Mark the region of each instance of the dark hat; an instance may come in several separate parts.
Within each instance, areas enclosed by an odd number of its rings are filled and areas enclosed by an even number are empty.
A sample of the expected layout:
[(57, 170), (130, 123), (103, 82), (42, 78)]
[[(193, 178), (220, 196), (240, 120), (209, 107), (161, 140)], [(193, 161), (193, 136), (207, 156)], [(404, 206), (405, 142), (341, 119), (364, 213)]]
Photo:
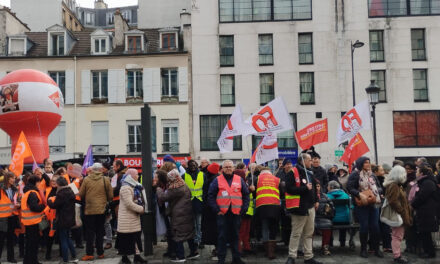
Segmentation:
[(216, 175), (214, 174), (218, 174), (220, 167), (221, 166), (217, 163), (214, 162), (210, 164), (210, 166), (209, 164), (207, 168), (208, 172), (211, 172), (209, 173)]
[(164, 156), (163, 161), (164, 162), (171, 162), (175, 163), (175, 162), (174, 158), (170, 155), (168, 154)]
[(292, 165), (292, 161), (288, 158), (285, 158), (283, 161), (282, 166), (285, 166), (286, 164), (291, 163)]
[(312, 146), (308, 149), (304, 149), (301, 153), (305, 153), (310, 155), (313, 160), (313, 158), (317, 158), (321, 159), (321, 157), (315, 150), (314, 146)]

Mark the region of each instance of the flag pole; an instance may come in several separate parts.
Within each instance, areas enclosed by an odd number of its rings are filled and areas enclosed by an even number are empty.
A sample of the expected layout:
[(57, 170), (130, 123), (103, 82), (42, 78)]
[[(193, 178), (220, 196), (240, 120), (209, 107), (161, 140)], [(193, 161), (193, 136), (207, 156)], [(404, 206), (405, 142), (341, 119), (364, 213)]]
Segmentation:
[[(247, 139), (247, 136), (246, 138), (246, 142), (247, 146), (250, 151), (251, 154), (249, 162), (249, 166), (248, 166), (250, 169), (251, 175), (251, 186), (254, 186), (254, 180), (253, 173), (254, 173), (252, 168), (250, 168), (252, 158), (253, 155), (252, 148), (249, 147), (249, 143)], [(262, 139), (261, 140), (260, 142), (257, 146), (261, 143)]]
[[(303, 168), (307, 179), (307, 183), (310, 183), (309, 177), (307, 173), (306, 167), (305, 166), (304, 161), (305, 160), (301, 159), (303, 163), (302, 166), (303, 164)], [(295, 131), (293, 132), (295, 133), (293, 133), (298, 146), (298, 154), (299, 156), (299, 152), (300, 146), (298, 142), (299, 142)]]

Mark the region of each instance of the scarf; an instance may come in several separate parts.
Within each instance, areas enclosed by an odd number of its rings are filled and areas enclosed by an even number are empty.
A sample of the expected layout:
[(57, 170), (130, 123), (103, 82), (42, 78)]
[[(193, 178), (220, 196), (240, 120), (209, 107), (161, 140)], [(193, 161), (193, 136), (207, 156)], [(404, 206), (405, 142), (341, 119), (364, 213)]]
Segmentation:
[(133, 199), (135, 203), (144, 207), (144, 212), (147, 213), (148, 211), (148, 204), (147, 202), (145, 190), (141, 184), (133, 179), (130, 175), (126, 174), (121, 178), (122, 186), (128, 185), (128, 186), (132, 187), (134, 192)]
[(367, 172), (363, 170), (362, 169), (359, 173), (359, 187), (361, 192), (369, 189), (372, 191), (376, 198), (376, 203), (381, 203), (381, 199), (376, 185), (376, 181), (374, 179), (371, 174), (371, 172)]
[(422, 175), (418, 177), (415, 177), (417, 178), (413, 181), (412, 181), (409, 183), (411, 187), (408, 197), (408, 201), (411, 203), (414, 199), (416, 194), (419, 190), (418, 181), (422, 179), (427, 177), (426, 175)]
[(182, 178), (181, 179), (179, 172), (176, 170), (178, 169), (174, 169), (169, 172), (168, 171), (167, 178), (168, 178), (167, 189), (176, 189), (181, 187), (185, 185), (185, 183)]

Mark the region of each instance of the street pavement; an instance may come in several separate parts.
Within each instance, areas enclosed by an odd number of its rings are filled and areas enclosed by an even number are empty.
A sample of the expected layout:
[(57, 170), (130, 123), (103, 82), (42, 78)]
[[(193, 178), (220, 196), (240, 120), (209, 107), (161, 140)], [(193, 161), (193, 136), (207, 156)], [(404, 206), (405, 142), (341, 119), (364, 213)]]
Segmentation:
[[(359, 257), (359, 240), (356, 238), (356, 250), (352, 251), (347, 248), (338, 248), (339, 243), (335, 237), (335, 247), (331, 249), (332, 256), (324, 256), (320, 254), (321, 237), (316, 236), (314, 240), (314, 251), (316, 259), (324, 263), (343, 263), (358, 264), (371, 263), (378, 264), (393, 263), (393, 257), (391, 253), (385, 253), (385, 258), (381, 259), (376, 257), (372, 254), (366, 259)], [(269, 260), (264, 257), (264, 250), (261, 246), (257, 246), (254, 254), (242, 258), (247, 264), (257, 263), (284, 264), (287, 258), (288, 252), (288, 247), (278, 243), (276, 254), (277, 258), (273, 260)], [(173, 263), (169, 259), (161, 257), (166, 249), (166, 243), (159, 242), (154, 248), (154, 252), (153, 256), (144, 257), (151, 264)], [(191, 264), (216, 264), (216, 261), (211, 260), (210, 256), (213, 246), (207, 246), (202, 250), (200, 250), (200, 259), (185, 262)], [(105, 251), (105, 259), (79, 263), (100, 263), (113, 264), (120, 263), (120, 258), (117, 254), (116, 250), (114, 248)], [(440, 251), (438, 250), (436, 259), (426, 260), (420, 259), (414, 255), (406, 255), (412, 264), (440, 264)], [(53, 261), (44, 261), (44, 250), (39, 251), (40, 262), (51, 264), (59, 263), (58, 252), (58, 245), (53, 245)], [(84, 249), (78, 249), (77, 253), (79, 258), (85, 254)], [(2, 260), (2, 263), (6, 263), (6, 248), (4, 248)], [(227, 264), (231, 263), (230, 251), (228, 250)], [(304, 263), (302, 258), (298, 258), (296, 263)], [(190, 254), (185, 244), (185, 255)], [(17, 259), (20, 264), (22, 259)]]

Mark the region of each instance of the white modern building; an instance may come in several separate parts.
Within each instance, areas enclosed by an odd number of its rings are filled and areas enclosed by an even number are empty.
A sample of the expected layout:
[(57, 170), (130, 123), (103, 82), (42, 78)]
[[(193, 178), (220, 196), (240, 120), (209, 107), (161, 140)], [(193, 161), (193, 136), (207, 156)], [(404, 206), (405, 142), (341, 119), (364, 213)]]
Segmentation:
[[(390, 162), (396, 158), (421, 156), (440, 158), (440, 61), (440, 0), (423, 1), (385, 0), (352, 1), (272, 0), (215, 0), (211, 1), (193, 0), (192, 4), (193, 90), (194, 158), (206, 157), (216, 160), (249, 158), (257, 139), (236, 137), (234, 145), (235, 151), (221, 156), (215, 143), (235, 106), (241, 104), (245, 118), (271, 99), (279, 96), (283, 98), (292, 117), (295, 127), (300, 129), (315, 121), (328, 117), (329, 127), (329, 142), (317, 146), (316, 151), (321, 154), (324, 163), (338, 163), (334, 150), (342, 150), (341, 146), (336, 146), (336, 131), (341, 115), (353, 106), (351, 59), (351, 43), (357, 40), (366, 44), (354, 50), (355, 99), (357, 103), (367, 99), (365, 89), (374, 78), (381, 88), (380, 101), (376, 108), (379, 162)], [(291, 131), (278, 136), (279, 149), (283, 156), (294, 155), (298, 149)], [(371, 150), (369, 156), (374, 157), (372, 131), (364, 130), (362, 134)]]

